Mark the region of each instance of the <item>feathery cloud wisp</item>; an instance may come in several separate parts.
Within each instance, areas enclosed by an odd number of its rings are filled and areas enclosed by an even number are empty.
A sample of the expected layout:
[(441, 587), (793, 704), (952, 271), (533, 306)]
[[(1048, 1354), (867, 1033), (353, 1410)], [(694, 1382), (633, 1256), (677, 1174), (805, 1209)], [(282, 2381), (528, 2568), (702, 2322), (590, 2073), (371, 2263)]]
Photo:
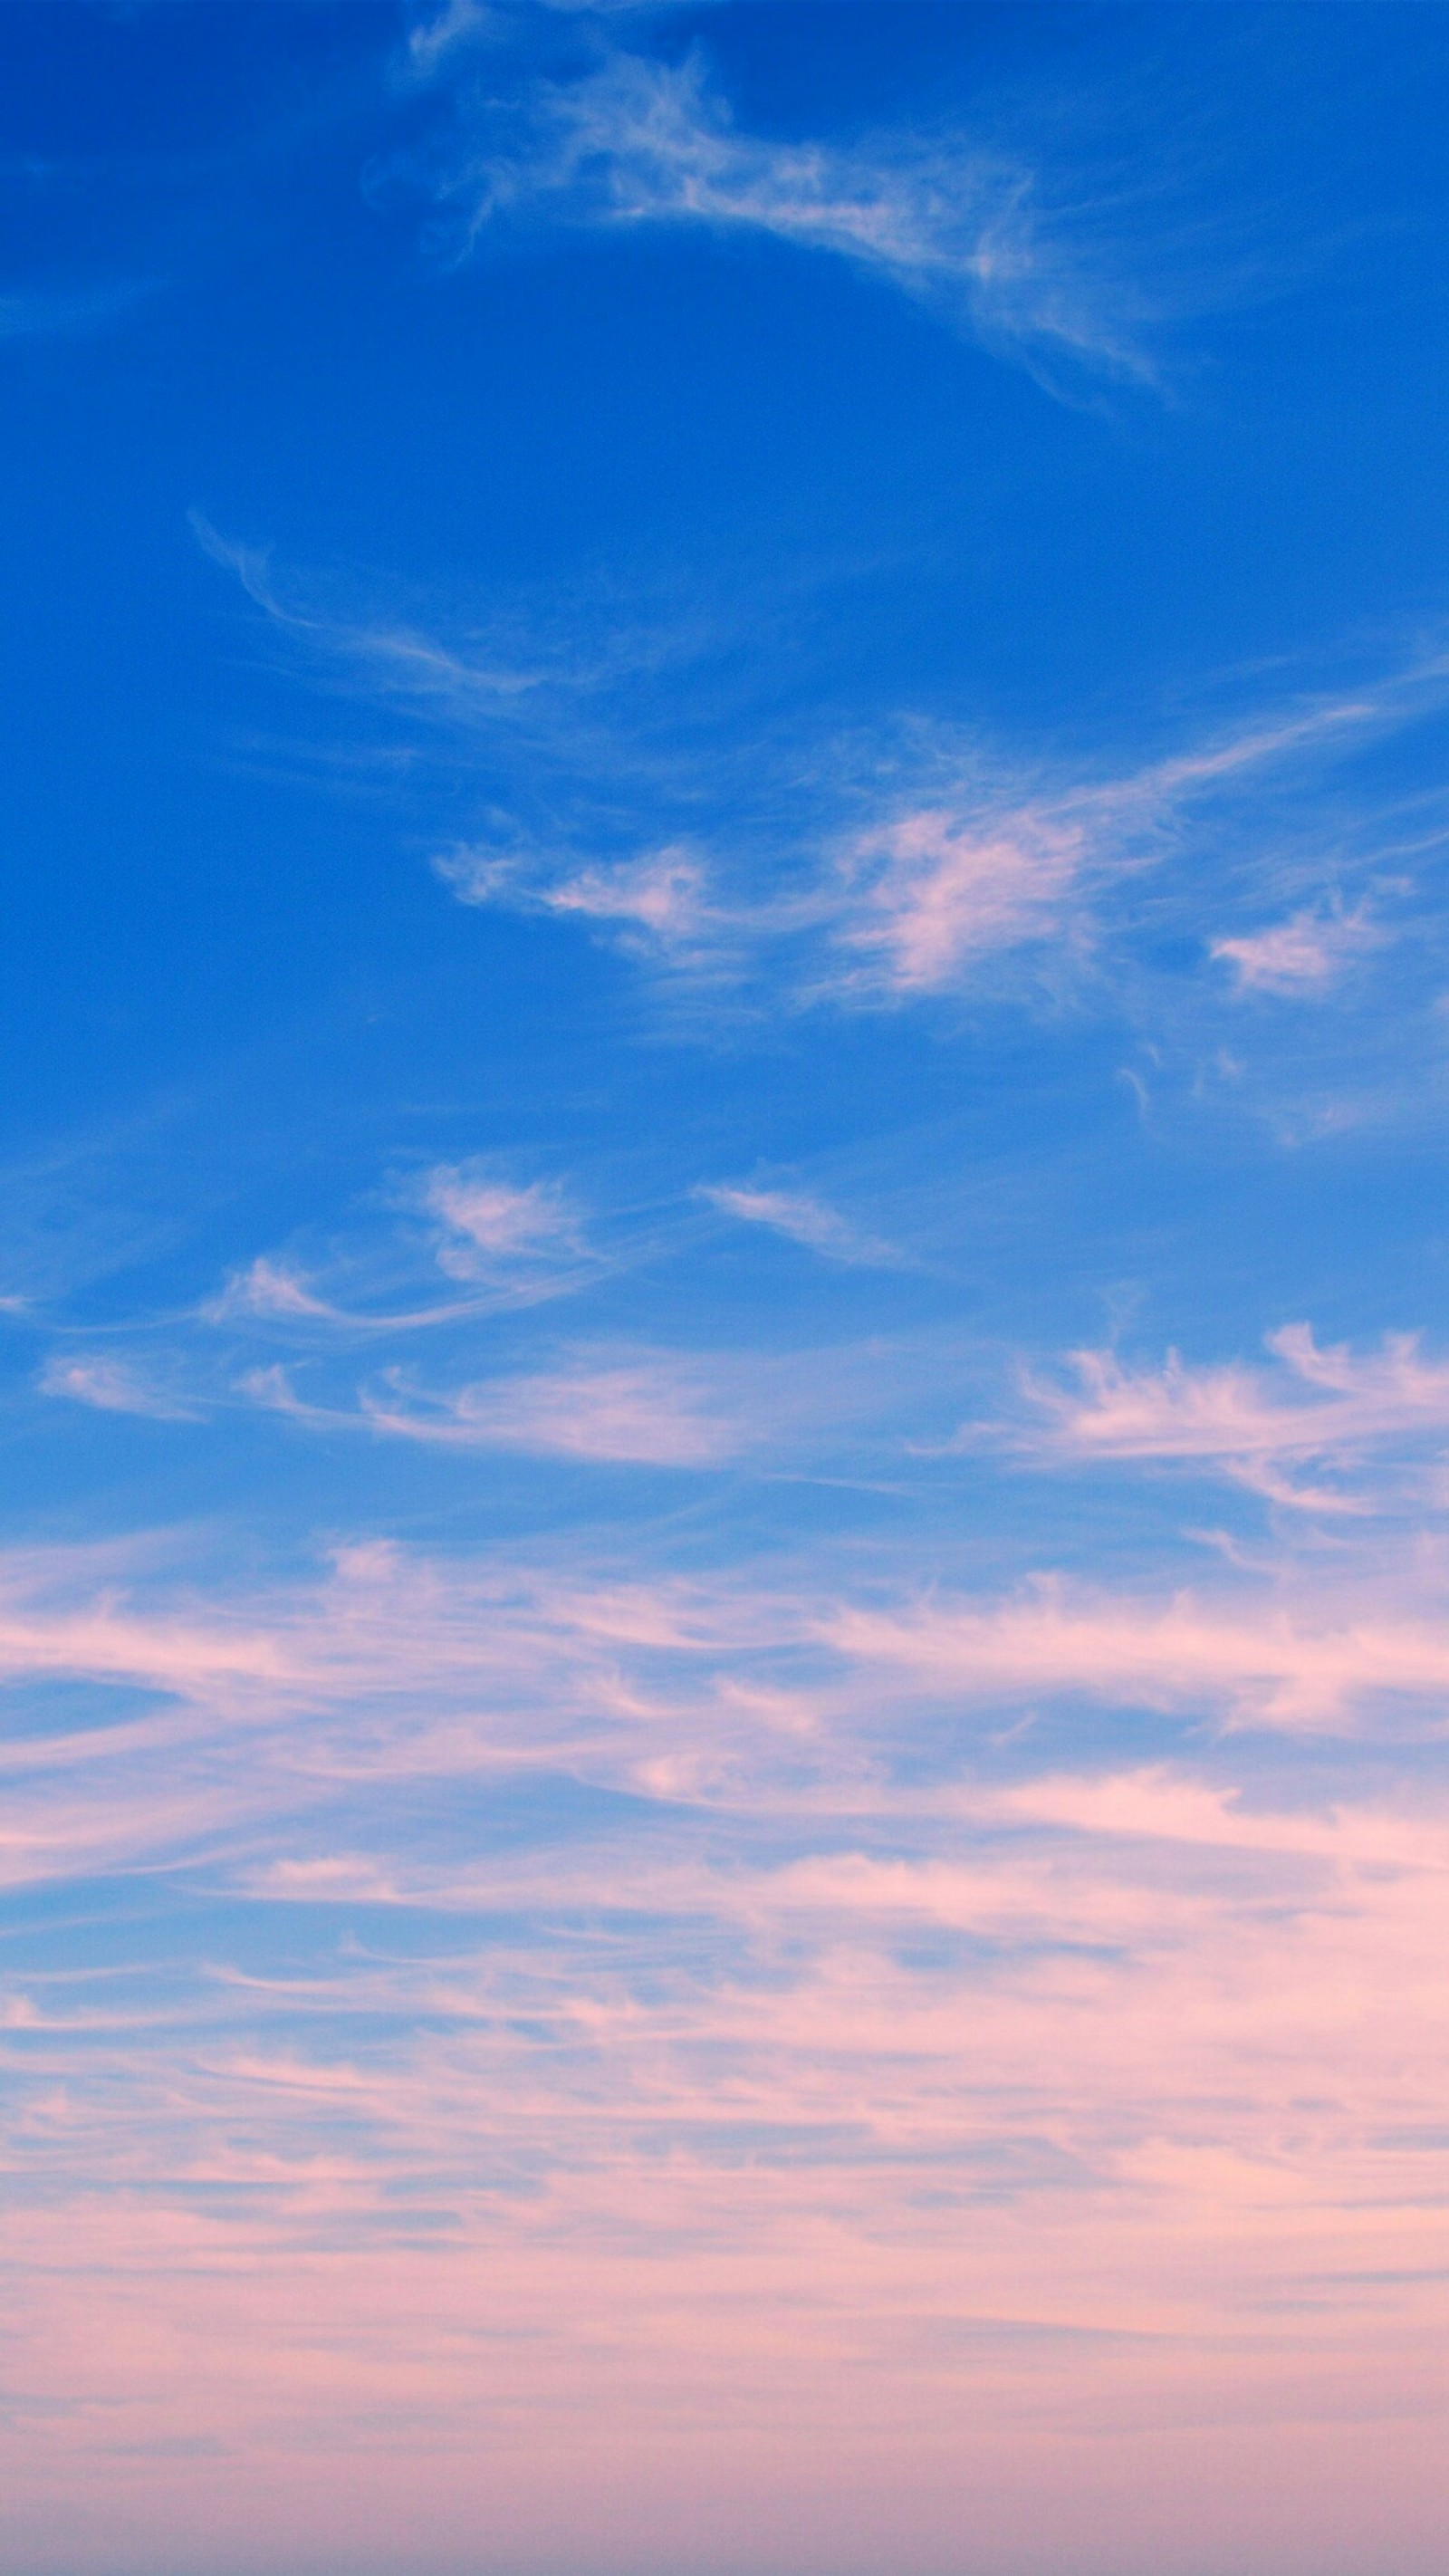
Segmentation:
[(695, 949), (713, 930), (705, 869), (688, 851), (668, 848), (636, 859), (557, 872), (540, 872), (485, 850), (462, 848), (435, 857), (434, 870), (464, 903), (480, 906), (500, 902), (565, 916), (570, 914), (645, 934), (667, 950)]
[(832, 1208), (807, 1193), (718, 1184), (701, 1186), (696, 1194), (728, 1216), (746, 1224), (761, 1226), (828, 1258), (851, 1265), (876, 1266), (893, 1264), (898, 1257), (890, 1246), (861, 1233)]
[(1061, 904), (1078, 884), (1089, 849), (1083, 823), (1026, 809), (999, 821), (984, 816), (979, 823), (945, 810), (920, 809), (857, 841), (849, 855), (850, 885), (841, 902), (839, 943), (869, 961), (857, 971), (862, 985), (874, 983), (901, 995), (943, 990), (979, 958), (1043, 939), (1061, 927)]
[(1234, 969), (1238, 990), (1318, 998), (1332, 990), (1352, 964), (1384, 943), (1385, 933), (1361, 909), (1353, 913), (1303, 911), (1280, 923), (1256, 933), (1216, 939), (1211, 944), (1211, 956)]
[(198, 1420), (195, 1410), (122, 1361), (70, 1352), (54, 1355), (44, 1366), (39, 1382), (43, 1393), (72, 1400), (100, 1410), (172, 1422)]
[(1420, 1450), (1449, 1436), (1449, 1366), (1423, 1359), (1419, 1335), (1389, 1334), (1378, 1352), (1358, 1355), (1345, 1345), (1321, 1347), (1308, 1324), (1293, 1324), (1266, 1337), (1277, 1368), (1250, 1367), (1240, 1362), (1192, 1368), (1173, 1351), (1160, 1369), (1130, 1369), (1110, 1350), (1080, 1350), (1069, 1355), (1078, 1391), (1031, 1372), (1024, 1385), (1038, 1416), (1036, 1423), (974, 1427), (963, 1439), (999, 1438), (1018, 1451), (1051, 1464), (1120, 1461), (1171, 1461), (1211, 1466), (1278, 1501), (1320, 1511), (1363, 1509), (1392, 1496), (1393, 1488), (1308, 1485), (1293, 1481), (1289, 1471), (1313, 1463), (1342, 1473), (1385, 1448)]
[(450, 1275), (466, 1279), (494, 1271), (498, 1266), (578, 1254), (581, 1242), (580, 1222), (557, 1187), (542, 1182), (520, 1187), (504, 1182), (480, 1165), (438, 1166), (426, 1176), (422, 1194), (424, 1206), (446, 1229), (436, 1257)]
[(364, 1416), (374, 1428), (424, 1442), (461, 1447), (514, 1449), (526, 1453), (596, 1462), (696, 1468), (721, 1463), (747, 1442), (747, 1431), (721, 1414), (699, 1370), (658, 1356), (617, 1365), (590, 1365), (491, 1380), (468, 1386), (426, 1405), (406, 1399), (401, 1390), (364, 1392)]
[(499, 218), (537, 214), (620, 229), (657, 222), (753, 231), (796, 246), (840, 255), (946, 311), (985, 342), (1044, 371), (1062, 362), (1121, 379), (1150, 383), (1154, 370), (1142, 345), (1140, 299), (1106, 282), (1061, 218), (1046, 215), (1033, 176), (1019, 161), (958, 136), (882, 134), (850, 146), (775, 140), (742, 131), (695, 55), (678, 65), (615, 52), (598, 71), (571, 83), (539, 83), (510, 113), (489, 115), (485, 141), (438, 184), (443, 201), (460, 206), (469, 244)]

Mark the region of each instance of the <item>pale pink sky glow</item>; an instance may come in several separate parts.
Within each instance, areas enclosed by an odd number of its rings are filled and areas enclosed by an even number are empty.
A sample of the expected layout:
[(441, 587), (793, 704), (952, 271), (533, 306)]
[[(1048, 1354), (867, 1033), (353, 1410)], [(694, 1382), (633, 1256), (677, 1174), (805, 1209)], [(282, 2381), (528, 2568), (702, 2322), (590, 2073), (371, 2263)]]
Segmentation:
[[(49, 2474), (146, 2476), (177, 2532), (215, 2531), (240, 2458), (271, 2463), (251, 2528), (278, 2536), (312, 2514), (362, 2556), (381, 2426), (394, 2499), (427, 2479), (426, 2563), (453, 2565), (480, 2515), (542, 2568), (569, 2523), (616, 2511), (615, 2446), (657, 2462), (657, 2493), (631, 2545), (661, 2569), (679, 2545), (675, 2492), (716, 2495), (702, 2566), (726, 2570), (748, 2544), (750, 2481), (790, 2494), (802, 2445), (842, 2444), (884, 2509), (914, 2493), (934, 2510), (898, 2526), (899, 2564), (944, 2570), (934, 2513), (987, 2471), (1019, 2552), (1057, 2546), (1067, 2508), (1059, 2444), (1084, 2444), (1109, 2487), (1138, 2458), (1111, 2565), (1192, 2567), (1166, 2528), (1170, 2495), (1208, 2425), (1239, 2447), (1271, 2423), (1280, 2460), (1305, 2477), (1369, 2353), (1411, 2487), (1432, 2472), (1418, 2429), (1439, 2381), (1440, 2217), (1415, 2178), (1440, 2124), (1449, 1924), (1449, 1810), (1351, 1796), (1311, 1811), (1240, 1791), (1222, 1748), (1208, 1766), (1048, 1772), (992, 1794), (893, 1783), (879, 1763), (879, 1672), (934, 1691), (1125, 1690), (1310, 1728), (1449, 1675), (1449, 1634), (1429, 1623), (1344, 1626), (1331, 1588), (1290, 1622), (1227, 1606), (1073, 1603), (1054, 1590), (997, 1605), (857, 1607), (435, 1563), (363, 1547), (318, 1584), (199, 1617), (154, 1561), (95, 1603), (91, 1560), (32, 1557), (13, 1567), (3, 1644), (8, 1669), (133, 1679), (208, 1714), (204, 1729), (147, 1722), (13, 1745), (5, 1856), (23, 1874), (196, 1860), (236, 1870), (258, 1900), (409, 1907), (495, 1924), (487, 1940), (371, 1941), (328, 1972), (239, 1979), (215, 1962), (175, 2002), (10, 1975), (7, 2022), (28, 2053), (4, 2148), (11, 2173), (45, 2178), (11, 2216), (12, 2349), (34, 2394), (9, 2477), (30, 2561), (51, 2564), (25, 2501)], [(547, 1864), (523, 1850), (429, 1865), (395, 1847), (366, 1782), (529, 1773), (543, 1751), (521, 1708), (548, 1710), (554, 1760), (646, 1795), (659, 1729), (732, 1842), (647, 1850), (601, 1823)], [(801, 1693), (721, 1686), (737, 1659), (815, 1632), (833, 1640), (833, 1666)], [(1340, 2452), (1304, 2530), (1326, 2566), (1355, 2526)], [(828, 1854), (777, 1858), (777, 1825), (831, 1827)], [(668, 1965), (641, 1993), (624, 1971), (668, 1930)], [(297, 2014), (326, 2014), (325, 2054), (293, 2037)], [(165, 2087), (149, 2073), (151, 2042), (169, 2026)], [(157, 2565), (181, 2565), (187, 2541), (153, 2537)], [(107, 2564), (101, 2528), (73, 2564)]]

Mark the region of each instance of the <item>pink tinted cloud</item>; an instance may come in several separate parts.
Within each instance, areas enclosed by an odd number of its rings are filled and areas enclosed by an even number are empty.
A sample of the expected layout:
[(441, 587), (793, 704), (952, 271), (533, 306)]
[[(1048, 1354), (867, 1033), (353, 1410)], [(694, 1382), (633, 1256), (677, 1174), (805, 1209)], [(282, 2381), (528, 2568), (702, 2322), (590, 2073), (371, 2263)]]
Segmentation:
[(670, 949), (695, 950), (713, 943), (723, 924), (711, 901), (708, 874), (701, 861), (685, 848), (669, 846), (634, 859), (569, 868), (546, 858), (530, 862), (463, 847), (436, 859), (434, 868), (462, 902), (472, 905), (506, 904), (618, 926)]
[(197, 1412), (164, 1387), (124, 1361), (74, 1351), (55, 1354), (44, 1366), (39, 1382), (42, 1392), (103, 1410), (157, 1420), (178, 1422), (199, 1419)]
[(1263, 931), (1213, 940), (1209, 953), (1233, 969), (1239, 991), (1319, 998), (1333, 990), (1353, 964), (1384, 943), (1385, 933), (1360, 909), (1352, 913), (1303, 911)]
[(859, 883), (843, 908), (840, 941), (871, 962), (858, 971), (901, 995), (939, 990), (951, 985), (978, 957), (1044, 938), (1062, 929), (1062, 903), (1082, 873), (1087, 839), (1080, 823), (1025, 808), (997, 821), (958, 816), (946, 809), (924, 809), (907, 815), (856, 842), (851, 863)]
[[(1070, 1354), (1076, 1389), (1033, 1373), (1024, 1382), (1039, 1421), (1000, 1429), (999, 1436), (1028, 1456), (1082, 1464), (1108, 1459), (1177, 1461), (1211, 1465), (1280, 1501), (1328, 1511), (1361, 1508), (1394, 1490), (1382, 1467), (1368, 1486), (1330, 1489), (1290, 1481), (1290, 1472), (1312, 1461), (1344, 1471), (1384, 1452), (1425, 1447), (1449, 1435), (1449, 1365), (1423, 1357), (1420, 1335), (1387, 1334), (1377, 1351), (1356, 1353), (1347, 1345), (1320, 1346), (1309, 1324), (1291, 1324), (1265, 1337), (1274, 1367), (1228, 1364), (1192, 1367), (1173, 1351), (1160, 1369), (1132, 1368), (1108, 1350), (1084, 1350)], [(992, 1437), (989, 1425), (962, 1437)]]
[(809, 1193), (761, 1188), (756, 1185), (702, 1185), (696, 1194), (728, 1216), (744, 1224), (762, 1226), (831, 1259), (851, 1265), (870, 1266), (893, 1263), (898, 1257), (890, 1246), (856, 1228), (836, 1210)]
[(423, 1204), (447, 1229), (439, 1256), (443, 1267), (456, 1275), (474, 1276), (480, 1267), (578, 1252), (580, 1224), (560, 1189), (548, 1183), (513, 1186), (478, 1165), (440, 1166), (427, 1175), (423, 1188)]
[(702, 1467), (717, 1464), (737, 1453), (749, 1438), (745, 1424), (729, 1421), (705, 1375), (694, 1366), (647, 1356), (620, 1365), (588, 1366), (482, 1381), (426, 1408), (374, 1390), (363, 1393), (364, 1414), (374, 1428), (417, 1440), (465, 1447), (514, 1449), (538, 1455), (653, 1466)]
[[(1393, 676), (1378, 687), (1254, 724), (1202, 749), (1155, 762), (1119, 778), (1018, 795), (970, 782), (956, 798), (922, 800), (856, 837), (843, 854), (840, 886), (822, 905), (836, 943), (866, 960), (844, 976), (843, 990), (876, 988), (903, 996), (945, 990), (960, 982), (981, 959), (1049, 941), (1070, 947), (1088, 938), (1099, 899), (1113, 884), (1160, 857), (1166, 833), (1194, 809), (1264, 771), (1396, 719), (1424, 688), (1442, 686), (1443, 670), (1430, 665)], [(1210, 953), (1235, 965), (1241, 986), (1308, 992), (1327, 988), (1350, 962), (1385, 936), (1364, 912), (1305, 912), (1265, 934), (1215, 941)]]
[(1239, 1722), (1308, 1728), (1349, 1726), (1380, 1695), (1436, 1704), (1449, 1682), (1449, 1628), (1432, 1612), (1406, 1615), (1401, 1604), (1383, 1604), (1356, 1618), (1326, 1585), (1324, 1597), (1289, 1608), (1261, 1610), (1238, 1601), (1125, 1599), (1047, 1581), (1006, 1603), (955, 1605), (933, 1600), (908, 1610), (841, 1609), (824, 1631), (844, 1655), (882, 1663), (978, 1702), (1060, 1692), (1157, 1709), (1203, 1710)]

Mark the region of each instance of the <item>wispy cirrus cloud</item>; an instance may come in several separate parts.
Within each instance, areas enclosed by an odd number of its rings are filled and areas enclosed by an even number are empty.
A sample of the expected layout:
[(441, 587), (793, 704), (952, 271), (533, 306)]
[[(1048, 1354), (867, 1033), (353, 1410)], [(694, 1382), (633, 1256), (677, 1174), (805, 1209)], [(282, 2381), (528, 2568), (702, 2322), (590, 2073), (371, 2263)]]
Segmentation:
[(641, 1355), (616, 1364), (574, 1366), (483, 1381), (427, 1401), (395, 1382), (390, 1390), (364, 1389), (361, 1401), (364, 1418), (373, 1428), (416, 1440), (452, 1446), (511, 1449), (546, 1457), (665, 1467), (700, 1467), (719, 1464), (751, 1444), (750, 1424), (722, 1409), (718, 1390), (700, 1366), (661, 1355)]
[[(1388, 1335), (1377, 1352), (1355, 1353), (1346, 1345), (1321, 1347), (1307, 1323), (1283, 1327), (1266, 1337), (1273, 1365), (1226, 1364), (1192, 1367), (1173, 1352), (1159, 1369), (1133, 1369), (1108, 1350), (1084, 1350), (1069, 1355), (1076, 1387), (1029, 1372), (1023, 1382), (1037, 1420), (1008, 1426), (982, 1426), (962, 1438), (999, 1437), (1022, 1453), (1056, 1465), (1138, 1461), (1171, 1462), (1214, 1468), (1282, 1503), (1327, 1512), (1361, 1510), (1395, 1498), (1402, 1478), (1382, 1455), (1421, 1457), (1449, 1439), (1449, 1365), (1424, 1358), (1420, 1335)], [(1303, 1483), (1299, 1470), (1334, 1470), (1338, 1483)], [(1346, 1481), (1371, 1458), (1379, 1462), (1373, 1479)]]
[(215, 1296), (204, 1302), (199, 1319), (211, 1326), (263, 1325), (309, 1333), (360, 1335), (421, 1330), (458, 1322), (480, 1311), (477, 1298), (454, 1299), (401, 1308), (344, 1305), (318, 1293), (307, 1273), (287, 1262), (263, 1254), (229, 1276)]
[(502, 1180), (484, 1164), (436, 1167), (425, 1176), (421, 1192), (423, 1204), (444, 1228), (437, 1255), (440, 1266), (452, 1276), (471, 1277), (509, 1264), (578, 1256), (583, 1242), (581, 1219), (557, 1184), (534, 1182), (521, 1187)]
[[(1131, 897), (1190, 834), (1240, 819), (1251, 798), (1303, 765), (1330, 760), (1397, 719), (1404, 690), (1396, 679), (1382, 689), (1330, 698), (1108, 779), (1023, 778), (937, 743), (919, 756), (920, 787), (876, 795), (877, 817), (863, 825), (838, 821), (838, 809), (862, 798), (846, 772), (773, 859), (769, 889), (702, 849), (670, 849), (635, 860), (588, 866), (462, 847), (434, 860), (437, 871), (465, 903), (571, 917), (608, 935), (623, 930), (628, 947), (671, 973), (784, 980), (802, 1001), (868, 1008), (976, 989), (991, 960), (1051, 961), (1054, 980), (1100, 953), (1104, 932), (1131, 937)], [(1211, 942), (1211, 955), (1235, 963), (1241, 981), (1278, 993), (1331, 985), (1341, 967), (1388, 938), (1363, 912), (1328, 913), (1258, 946), (1231, 938)]]
[[(1136, 881), (1162, 865), (1185, 835), (1232, 818), (1244, 800), (1287, 775), (1333, 760), (1436, 703), (1445, 689), (1446, 665), (1432, 656), (1363, 688), (1260, 714), (1192, 749), (1167, 755), (1114, 777), (1024, 783), (969, 770), (952, 794), (943, 763), (932, 793), (838, 843), (833, 889), (821, 893), (826, 936), (837, 957), (822, 983), (847, 995), (925, 995), (959, 986), (983, 959), (1046, 946), (1091, 948)], [(1274, 934), (1269, 933), (1256, 980), (1286, 990), (1320, 974), (1327, 983), (1347, 959), (1381, 943), (1385, 934), (1364, 912), (1330, 908), (1291, 924), (1274, 979)], [(1252, 942), (1213, 940), (1210, 953), (1236, 961), (1245, 981), (1256, 973)]]
[[(901, 1443), (890, 1418), (893, 1408), (934, 1402), (934, 1377), (955, 1355), (879, 1340), (794, 1350), (722, 1348), (681, 1351), (631, 1340), (597, 1339), (551, 1348), (532, 1366), (496, 1362), (487, 1375), (441, 1377), (395, 1363), (358, 1382), (338, 1374), (335, 1352), (312, 1364), (251, 1366), (230, 1380), (228, 1392), (305, 1430), (365, 1434), (463, 1452), (501, 1451), (598, 1464), (702, 1470), (750, 1463), (768, 1473), (890, 1482), (900, 1465)], [(846, 1253), (832, 1234), (830, 1258), (895, 1267), (897, 1254), (849, 1235)]]
[(39, 1381), (42, 1392), (101, 1410), (170, 1422), (192, 1421), (200, 1417), (191, 1405), (132, 1365), (119, 1359), (72, 1351), (54, 1353), (43, 1368)]
[(857, 838), (846, 856), (834, 939), (842, 952), (862, 962), (844, 965), (838, 979), (844, 986), (907, 995), (947, 990), (984, 957), (1016, 950), (1063, 932), (1069, 900), (1079, 895), (1092, 849), (1086, 821), (1029, 807), (999, 817), (927, 806)]
[[(545, 1180), (520, 1184), (505, 1179), (485, 1161), (435, 1165), (397, 1191), (386, 1229), (369, 1228), (330, 1256), (330, 1273), (352, 1289), (351, 1299), (321, 1292), (318, 1273), (295, 1258), (261, 1254), (233, 1273), (199, 1312), (211, 1326), (266, 1325), (357, 1334), (415, 1331), (460, 1323), (504, 1307), (531, 1304), (574, 1289), (598, 1272), (598, 1257), (589, 1247), (583, 1218), (560, 1185)], [(427, 1296), (440, 1271), (470, 1293), (441, 1299)], [(413, 1301), (398, 1302), (398, 1287), (414, 1291)]]
[(1182, 1595), (1170, 1601), (1113, 1598), (1047, 1580), (1006, 1604), (978, 1607), (931, 1603), (906, 1611), (845, 1610), (827, 1631), (841, 1651), (987, 1703), (1062, 1692), (1152, 1709), (1210, 1712), (1223, 1723), (1314, 1730), (1350, 1727), (1375, 1700), (1417, 1705), (1434, 1728), (1449, 1675), (1449, 1632), (1433, 1615), (1413, 1617), (1382, 1605), (1357, 1617), (1319, 1600), (1310, 1612), (1279, 1605), (1264, 1613)]
[(1239, 991), (1321, 998), (1333, 990), (1353, 964), (1384, 943), (1385, 931), (1361, 908), (1351, 913), (1304, 911), (1260, 931), (1212, 940), (1210, 955), (1232, 967)]
[[(770, 995), (800, 1008), (882, 1009), (959, 995), (1013, 999), (1136, 993), (1143, 1008), (1156, 971), (1145, 956), (1166, 936), (1265, 1005), (1306, 998), (1354, 1000), (1376, 955), (1399, 949), (1423, 868), (1446, 837), (1436, 813), (1417, 815), (1412, 847), (1367, 789), (1343, 791), (1340, 776), (1357, 755), (1443, 706), (1449, 673), (1442, 651), (1422, 650), (1360, 684), (1255, 706), (1182, 748), (1138, 763), (991, 752), (959, 729), (896, 717), (842, 740), (765, 739), (745, 778), (737, 744), (723, 738), (696, 635), (626, 639), (620, 658), (602, 630), (583, 657), (559, 637), (531, 651), (524, 618), (508, 649), (319, 609), (293, 610), (245, 548), (235, 564), (257, 602), (386, 702), (440, 723), (517, 780), (516, 811), (489, 799), (483, 832), (437, 850), (432, 868), (460, 902), (571, 924), (648, 965), (672, 994), (729, 1009)], [(689, 752), (655, 738), (649, 691), (667, 666), (699, 715)], [(1202, 974), (1198, 1016), (1225, 1007), (1219, 977)]]
[(463, 903), (476, 906), (499, 905), (614, 926), (682, 962), (710, 956), (730, 927), (711, 899), (707, 871), (696, 856), (680, 848), (668, 848), (626, 861), (587, 865), (574, 872), (550, 873), (529, 862), (466, 846), (435, 857), (434, 870)]
[(853, 1266), (892, 1265), (900, 1256), (880, 1239), (859, 1231), (839, 1212), (809, 1193), (739, 1185), (702, 1185), (696, 1194), (723, 1214), (743, 1224), (763, 1227), (826, 1257)]
[(202, 1309), (205, 1320), (220, 1323), (246, 1318), (333, 1323), (348, 1320), (339, 1309), (315, 1294), (299, 1271), (269, 1256), (259, 1256), (240, 1270), (232, 1274), (218, 1293)]
[[(447, 0), (444, 7), (421, 10), (408, 33), (406, 55), (408, 69), (414, 77), (428, 80), (460, 53), (479, 47), (503, 46), (516, 37), (530, 10), (529, 0)], [(686, 0), (542, 0), (543, 7), (562, 18), (583, 21), (630, 16), (650, 18), (686, 4)]]
[(311, 595), (304, 584), (276, 573), (270, 548), (246, 544), (221, 534), (201, 510), (192, 508), (186, 516), (203, 553), (237, 578), (248, 597), (281, 629), (312, 645), (399, 701), (465, 721), (496, 720), (547, 682), (557, 687), (564, 674), (519, 667), (492, 651), (454, 649), (423, 629), (399, 618), (349, 615)]
[(1049, 208), (1039, 176), (1018, 157), (959, 133), (884, 132), (848, 142), (770, 138), (741, 129), (697, 52), (678, 65), (616, 50), (598, 68), (570, 81), (534, 81), (501, 106), (493, 99), (473, 109), (477, 140), (434, 182), (440, 202), (456, 211), (463, 247), (472, 247), (492, 224), (543, 218), (622, 230), (655, 224), (751, 232), (795, 247), (844, 258), (942, 312), (994, 349), (1023, 361), (1054, 388), (1064, 366), (1143, 385), (1156, 377), (1147, 343), (1148, 297), (1115, 274), (1081, 209)]
[(436, 1766), (537, 1759), (546, 1743), (599, 1782), (645, 1785), (665, 1752), (749, 1803), (839, 1798), (882, 1813), (953, 1811), (963, 1784), (959, 1747), (934, 1768), (918, 1726), (899, 1732), (898, 1705), (1008, 1711), (1064, 1695), (1312, 1736), (1441, 1726), (1449, 1657), (1439, 1554), (1427, 1546), (1411, 1566), (1362, 1550), (1174, 1588), (1114, 1589), (1047, 1573), (997, 1591), (874, 1579), (866, 1589), (824, 1562), (766, 1579), (728, 1568), (689, 1577), (653, 1569), (637, 1574), (579, 1547), (430, 1556), (380, 1540), (338, 1547), (329, 1563), (268, 1581), (177, 1563), (175, 1546), (11, 1551), (0, 1564), (0, 1672), (8, 1681), (121, 1683), (156, 1696), (152, 1708), (125, 1708), (110, 1728), (36, 1727), (12, 1741), (6, 1763), (36, 1774), (130, 1764), (135, 1788), (177, 1788), (172, 1717), (201, 1722), (184, 1734), (205, 1777), (235, 1727), (259, 1760), (270, 1729), (280, 1764), (267, 1793), (287, 1804), (312, 1796), (296, 1766), (295, 1728), (311, 1728), (312, 1762), (363, 1782)]

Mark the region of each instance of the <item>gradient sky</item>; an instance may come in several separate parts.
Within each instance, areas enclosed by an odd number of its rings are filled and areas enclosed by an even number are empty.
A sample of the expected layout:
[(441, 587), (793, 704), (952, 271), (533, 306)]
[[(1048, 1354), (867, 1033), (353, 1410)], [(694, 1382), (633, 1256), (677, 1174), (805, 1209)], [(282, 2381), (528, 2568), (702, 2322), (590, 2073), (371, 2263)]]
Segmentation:
[(0, 14), (6, 841), (3, 1349), (0, 2570), (39, 2576), (1439, 2576), (1447, 2514), (1449, 1535), (1449, 782), (1449, 14), (1437, 6), (1014, 6), (9, 5)]

